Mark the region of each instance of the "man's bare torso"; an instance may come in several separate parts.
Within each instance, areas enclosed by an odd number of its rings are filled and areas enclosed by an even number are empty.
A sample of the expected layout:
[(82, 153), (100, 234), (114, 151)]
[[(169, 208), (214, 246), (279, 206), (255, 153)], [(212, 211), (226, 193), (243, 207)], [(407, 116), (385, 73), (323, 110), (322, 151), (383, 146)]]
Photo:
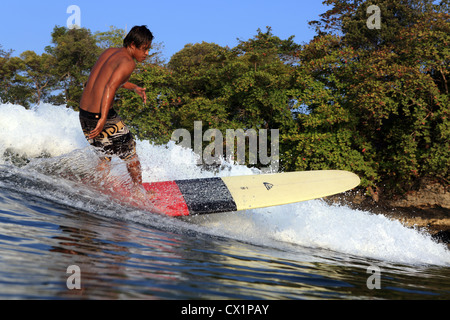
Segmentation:
[[(104, 97), (105, 88), (112, 75), (123, 63), (136, 65), (134, 61), (126, 52), (123, 48), (112, 48), (103, 52), (94, 66), (91, 71), (91, 73), (83, 93), (79, 108), (92, 113), (101, 113), (102, 100)], [(121, 85), (123, 85), (128, 79), (131, 73), (128, 76)]]

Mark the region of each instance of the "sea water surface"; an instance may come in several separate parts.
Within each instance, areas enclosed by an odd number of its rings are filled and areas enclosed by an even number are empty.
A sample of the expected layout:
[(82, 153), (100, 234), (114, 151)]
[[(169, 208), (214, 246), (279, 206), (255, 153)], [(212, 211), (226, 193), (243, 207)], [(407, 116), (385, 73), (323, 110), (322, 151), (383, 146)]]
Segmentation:
[[(318, 200), (264, 209), (180, 218), (162, 216), (117, 200), (84, 182), (96, 180), (96, 158), (84, 138), (78, 123), (78, 113), (64, 107), (44, 104), (29, 110), (17, 105), (0, 104), (0, 299), (167, 299), (244, 300), (257, 299), (280, 300), (317, 299), (450, 299), (450, 252), (446, 245), (435, 242), (429, 234), (405, 227), (401, 223), (367, 211), (356, 210)], [(226, 163), (219, 172), (204, 171), (196, 165), (195, 154), (172, 143), (158, 146), (146, 141), (136, 141), (143, 168), (145, 181), (155, 181), (236, 175), (259, 174), (257, 170)], [(129, 184), (124, 164), (114, 159), (111, 181)], [(72, 278), (73, 265), (78, 268), (80, 277)], [(80, 289), (70, 286), (79, 283)]]

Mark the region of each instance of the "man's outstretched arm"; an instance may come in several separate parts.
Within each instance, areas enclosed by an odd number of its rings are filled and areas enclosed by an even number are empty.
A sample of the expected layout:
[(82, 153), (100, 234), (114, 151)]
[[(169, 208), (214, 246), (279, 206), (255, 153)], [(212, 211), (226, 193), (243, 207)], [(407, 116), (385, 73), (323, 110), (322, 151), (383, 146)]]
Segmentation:
[(145, 105), (147, 101), (146, 92), (145, 93), (146, 88), (142, 88), (132, 83), (128, 82), (127, 82), (121, 87), (128, 90), (136, 92), (143, 100), (143, 101)]

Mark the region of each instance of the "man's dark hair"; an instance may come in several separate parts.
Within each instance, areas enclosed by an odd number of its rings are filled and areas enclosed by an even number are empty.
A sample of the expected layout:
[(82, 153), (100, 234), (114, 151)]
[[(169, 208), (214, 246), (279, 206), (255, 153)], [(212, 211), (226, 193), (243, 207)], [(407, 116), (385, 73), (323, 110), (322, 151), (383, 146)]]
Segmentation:
[(151, 45), (153, 39), (153, 35), (148, 28), (144, 25), (142, 26), (135, 26), (133, 27), (125, 38), (123, 42), (123, 46), (125, 47), (129, 47), (133, 42), (137, 49), (144, 45)]

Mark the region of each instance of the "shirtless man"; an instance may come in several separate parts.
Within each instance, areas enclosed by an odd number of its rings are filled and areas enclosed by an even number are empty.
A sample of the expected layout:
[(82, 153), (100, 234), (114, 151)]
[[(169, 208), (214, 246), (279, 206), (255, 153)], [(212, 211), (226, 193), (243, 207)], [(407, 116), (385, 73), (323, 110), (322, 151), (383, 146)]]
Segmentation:
[(103, 52), (94, 66), (84, 90), (80, 104), (80, 124), (89, 143), (107, 155), (104, 159), (110, 161), (110, 156), (115, 155), (126, 161), (128, 171), (135, 185), (142, 185), (142, 175), (140, 162), (136, 152), (136, 144), (128, 128), (112, 107), (116, 91), (121, 87), (135, 92), (143, 98), (144, 104), (146, 103), (145, 89), (127, 81), (137, 65), (135, 61), (141, 62), (146, 59), (153, 39), (152, 33), (144, 26), (134, 26), (125, 39), (123, 48), (111, 48)]

